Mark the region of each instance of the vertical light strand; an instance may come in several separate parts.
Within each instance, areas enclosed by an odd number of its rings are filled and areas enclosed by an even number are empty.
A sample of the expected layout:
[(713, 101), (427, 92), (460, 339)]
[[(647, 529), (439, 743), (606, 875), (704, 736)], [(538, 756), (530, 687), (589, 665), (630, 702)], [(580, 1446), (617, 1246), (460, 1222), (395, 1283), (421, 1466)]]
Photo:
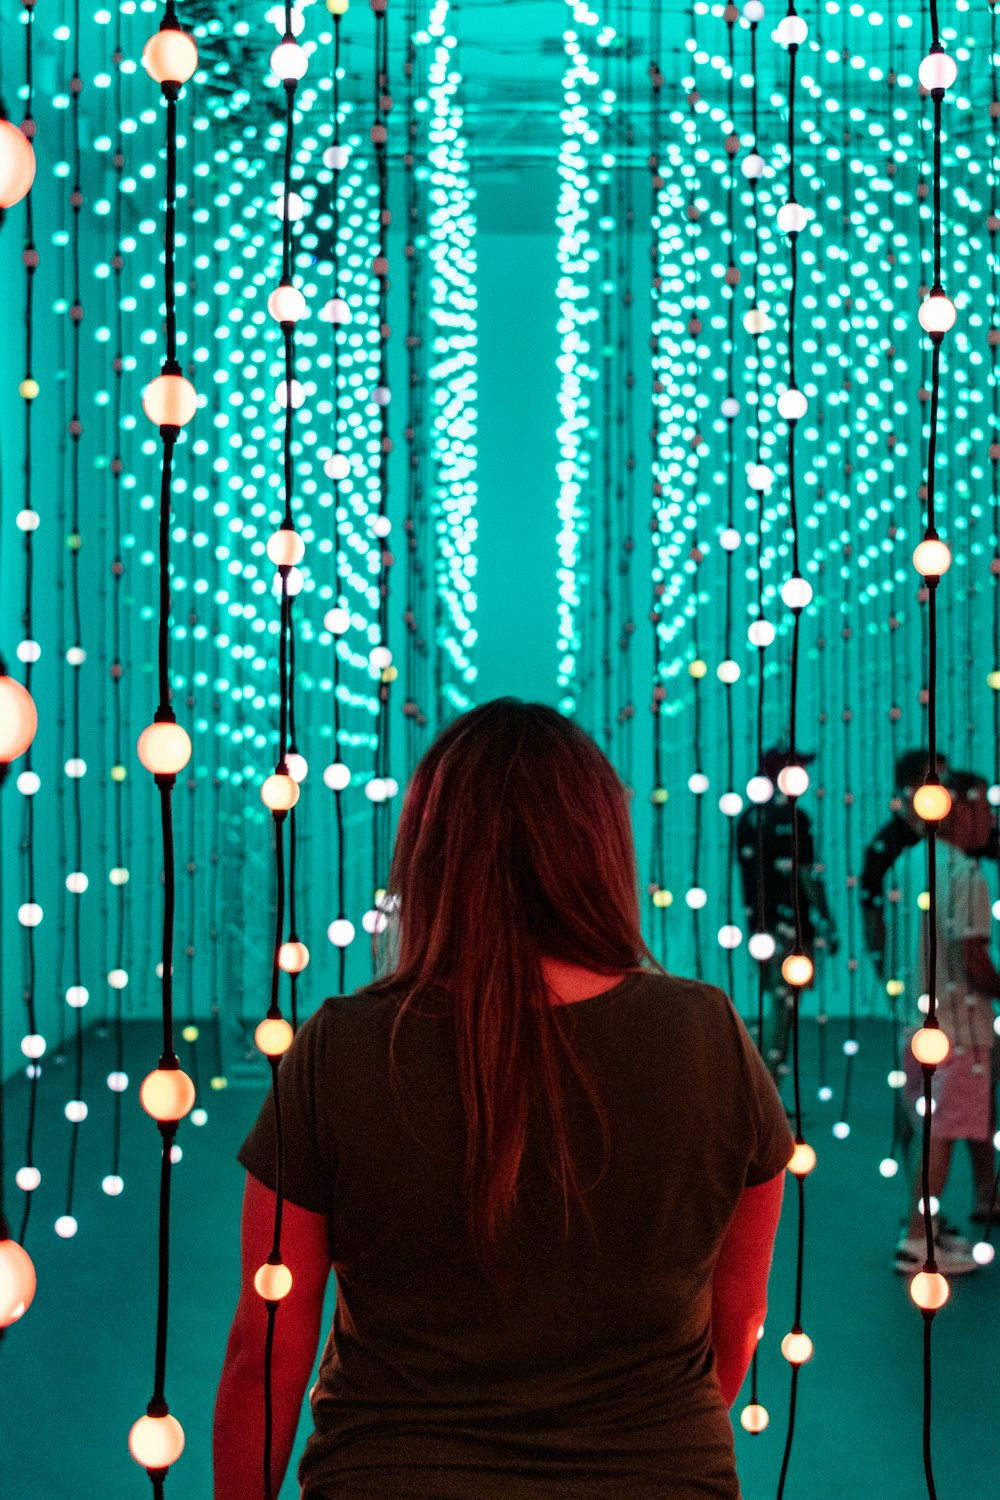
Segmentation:
[(404, 624), (406, 629), (404, 706), (407, 775), (416, 766), (428, 722), (426, 673), (428, 654), (425, 634), (426, 575), (425, 550), (432, 523), (425, 516), (425, 370), (422, 299), (423, 295), (424, 239), (421, 228), (424, 199), (417, 162), (420, 151), (420, 131), (418, 61), (422, 51), (417, 46), (417, 0), (408, 0), (406, 18), (407, 39), (404, 72), (406, 80), (406, 148), (404, 159), (406, 198), (406, 289), (407, 419), (404, 434), (407, 458), (407, 508), (404, 526), (406, 551)]
[(255, 1028), (255, 1043), (270, 1066), (275, 1130), (275, 1204), (271, 1251), (255, 1275), (255, 1288), (266, 1308), (263, 1384), (264, 1421), (262, 1455), (264, 1500), (273, 1500), (273, 1363), (277, 1312), (293, 1281), (280, 1252), (283, 1212), (284, 1151), (279, 1065), (293, 1038), (293, 1027), (283, 1016), (280, 1001), (281, 974), (286, 970), (294, 977), (303, 965), (297, 935), (284, 940), (290, 871), (286, 868), (285, 823), (301, 798), (299, 780), (291, 771), (293, 633), (292, 600), (303, 582), (298, 567), (305, 555), (305, 543), (294, 522), (294, 414), (304, 399), (304, 389), (296, 377), (295, 325), (307, 314), (306, 300), (293, 278), (293, 169), (297, 87), (307, 68), (307, 52), (294, 38), (292, 0), (285, 0), (283, 37), (270, 56), (271, 71), (284, 92), (283, 174), (281, 204), (281, 279), (268, 298), (268, 312), (281, 331), (284, 373), (276, 396), (283, 411), (281, 453), (283, 512), (280, 527), (267, 539), (267, 557), (276, 568), (279, 603), (278, 646), (278, 741), (276, 767), (261, 786), (261, 799), (273, 818), (275, 894), (274, 937), (270, 967), (270, 1001), (264, 1020)]
[(615, 174), (617, 193), (617, 255), (616, 280), (618, 384), (616, 429), (619, 437), (615, 494), (618, 523), (618, 617), (620, 621), (617, 660), (617, 761), (627, 786), (634, 781), (634, 640), (635, 636), (633, 559), (635, 551), (636, 475), (636, 386), (634, 329), (635, 191), (633, 174), (636, 136), (633, 73), (635, 54), (633, 0), (626, 0), (624, 11), (624, 53), (621, 72), (619, 115), (622, 120)]
[[(32, 1193), (40, 1181), (40, 1173), (33, 1161), (33, 1125), (39, 1062), (45, 1042), (36, 1031), (32, 996), (28, 1004), (28, 1030), (21, 1042), (21, 1052), (27, 1058), (30, 1084), (26, 1163), (16, 1172), (15, 1181), (25, 1196), (20, 1242), (13, 1238), (4, 1207), (5, 1138), (2, 1089), (4, 1062), (0, 1055), (0, 1281), (5, 1289), (0, 1298), (0, 1330), (19, 1320), (31, 1304), (37, 1282), (32, 1261), (23, 1244)], [(27, 196), (24, 259), (25, 271), (25, 372), (19, 392), (25, 404), (25, 425), (28, 429), (30, 405), (37, 388), (32, 376), (32, 282), (38, 254), (34, 251), (31, 188), (35, 174), (33, 102), (33, 3), (26, 3), (25, 47), (26, 59), (26, 110), (20, 128), (7, 119), (0, 102), (0, 133), (5, 160), (12, 168), (0, 202), (5, 211)], [(29, 751), (37, 726), (37, 713), (28, 688), (7, 675), (7, 666), (0, 655), (0, 812), (4, 785), (11, 762)], [(30, 448), (26, 448), (24, 476), (26, 506), (30, 515)], [(32, 793), (26, 792), (25, 777), (38, 782), (35, 773), (28, 768), (19, 774), (18, 785), (30, 806)], [(0, 1053), (2, 1046), (5, 975), (0, 972)], [(0, 486), (0, 564), (4, 539), (3, 491)], [(0, 822), (0, 887), (6, 863), (3, 840), (3, 826)], [(4, 909), (3, 894), (0, 890), (0, 910)], [(0, 565), (0, 584), (5, 575)]]
[(180, 30), (173, 2), (168, 0), (159, 31), (147, 41), (142, 60), (147, 74), (160, 85), (166, 118), (163, 263), (165, 354), (160, 375), (149, 382), (142, 397), (146, 417), (158, 428), (162, 449), (159, 513), (157, 652), (158, 703), (153, 722), (141, 733), (137, 747), (140, 761), (153, 775), (159, 795), (163, 858), (163, 919), (160, 958), (162, 1049), (157, 1068), (146, 1077), (140, 1089), (140, 1103), (157, 1123), (161, 1136), (156, 1337), (153, 1393), (144, 1415), (135, 1422), (129, 1434), (129, 1449), (151, 1478), (154, 1500), (161, 1500), (167, 1471), (184, 1449), (183, 1427), (170, 1412), (165, 1393), (169, 1298), (171, 1181), (174, 1143), (179, 1121), (189, 1113), (195, 1098), (194, 1084), (179, 1064), (174, 1045), (173, 961), (176, 885), (172, 795), (177, 775), (190, 760), (191, 742), (186, 731), (177, 723), (171, 705), (170, 635), (171, 595), (170, 543), (174, 452), (182, 429), (194, 416), (198, 402), (194, 388), (183, 375), (177, 359), (176, 293), (177, 105), (181, 89), (198, 67), (198, 52), (193, 40)]
[(808, 775), (797, 760), (797, 729), (800, 625), (802, 613), (812, 599), (812, 588), (801, 575), (795, 439), (798, 421), (805, 415), (808, 402), (796, 384), (798, 237), (808, 223), (809, 213), (796, 199), (796, 68), (798, 51), (808, 32), (792, 1), (775, 33), (788, 54), (788, 175), (785, 201), (777, 214), (777, 228), (787, 236), (789, 250), (787, 384), (778, 399), (778, 414), (786, 424), (788, 505), (791, 540), (791, 572), (781, 589), (782, 599), (792, 615), (787, 762), (777, 778), (780, 791), (789, 799), (792, 816), (791, 888), (795, 930), (793, 951), (784, 958), (780, 972), (791, 993), (792, 1071), (794, 1095), (794, 1133), (796, 1149), (789, 1167), (796, 1179), (798, 1209), (793, 1323), (780, 1348), (791, 1367), (788, 1425), (778, 1485), (778, 1500), (783, 1496), (794, 1437), (799, 1371), (812, 1352), (812, 1342), (802, 1329), (805, 1216), (805, 1177), (815, 1164), (815, 1152), (804, 1142), (801, 1097), (799, 1026), (802, 989), (813, 980), (813, 960), (805, 951), (804, 916), (801, 899), (799, 797), (808, 785)]
[(936, 522), (937, 458), (942, 350), (945, 334), (955, 325), (957, 309), (943, 288), (942, 159), (942, 108), (946, 91), (957, 81), (956, 62), (945, 53), (940, 35), (936, 0), (929, 0), (931, 46), (918, 71), (918, 79), (932, 100), (932, 284), (919, 309), (918, 320), (931, 343), (930, 400), (925, 482), (926, 516), (924, 534), (912, 557), (926, 593), (927, 770), (924, 782), (914, 795), (914, 811), (924, 820), (927, 846), (926, 983), (929, 1004), (923, 1025), (912, 1037), (911, 1049), (922, 1070), (924, 1108), (920, 1176), (926, 1249), (924, 1268), (911, 1279), (910, 1294), (923, 1316), (923, 1377), (922, 1444), (925, 1479), (929, 1500), (937, 1500), (932, 1454), (932, 1328), (934, 1316), (947, 1299), (949, 1284), (937, 1269), (930, 1178), (934, 1073), (949, 1053), (949, 1040), (941, 1029), (937, 1009), (937, 957), (938, 943), (937, 840), (939, 823), (949, 810), (951, 798), (939, 782), (937, 738), (938, 632), (938, 586), (952, 559), (949, 547), (939, 538)]

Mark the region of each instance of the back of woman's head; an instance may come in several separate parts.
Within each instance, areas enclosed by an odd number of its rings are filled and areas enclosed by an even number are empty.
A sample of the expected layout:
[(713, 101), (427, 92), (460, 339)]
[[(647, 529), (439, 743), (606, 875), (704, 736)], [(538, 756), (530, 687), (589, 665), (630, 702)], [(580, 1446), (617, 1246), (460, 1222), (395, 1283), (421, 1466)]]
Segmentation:
[(549, 1003), (540, 965), (543, 956), (559, 958), (608, 975), (635, 968), (649, 957), (640, 933), (634, 850), (625, 790), (607, 758), (580, 728), (549, 707), (501, 698), (471, 711), (448, 726), (421, 760), (410, 783), (400, 819), (388, 890), (398, 903), (397, 966), (387, 982), (408, 1000), (431, 989), (445, 998), (454, 1022), (460, 1086), (467, 1127), (466, 1181), (472, 1242), (483, 1269), (495, 1270), (499, 1242), (514, 1206), (532, 1098), (539, 1101), (546, 1118), (550, 1161), (568, 1215), (570, 1196), (583, 1197), (569, 1147), (562, 1096), (567, 1065), (606, 1128), (600, 1101), (580, 1066)]

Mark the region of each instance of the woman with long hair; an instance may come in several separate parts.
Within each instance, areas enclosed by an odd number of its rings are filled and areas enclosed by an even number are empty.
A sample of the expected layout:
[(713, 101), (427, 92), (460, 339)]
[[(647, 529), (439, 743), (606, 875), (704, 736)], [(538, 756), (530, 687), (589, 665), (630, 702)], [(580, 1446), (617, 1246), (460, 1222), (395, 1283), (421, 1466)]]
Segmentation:
[[(351, 996), (329, 999), (301, 1028), (279, 1071), (285, 1150), (283, 1255), (295, 1278), (278, 1317), (273, 1363), (273, 1479), (280, 1489), (315, 1356), (329, 1271), (336, 1272), (336, 1315), (310, 1399), (314, 1424), (299, 1471), (303, 1499), (546, 1500), (739, 1500), (728, 1409), (740, 1389), (766, 1309), (766, 1285), (792, 1139), (775, 1088), (729, 1001), (720, 990), (663, 973), (641, 938), (634, 852), (626, 792), (609, 762), (585, 732), (551, 708), (504, 698), (471, 711), (444, 730), (416, 769), (402, 809), (388, 889), (390, 973)], [(242, 1227), (242, 1284), (218, 1394), (215, 1423), (215, 1500), (260, 1500), (262, 1489), (262, 1379), (266, 1313), (252, 1278), (271, 1248), (275, 1180), (274, 1107), (270, 1095), (239, 1155), (247, 1174)]]

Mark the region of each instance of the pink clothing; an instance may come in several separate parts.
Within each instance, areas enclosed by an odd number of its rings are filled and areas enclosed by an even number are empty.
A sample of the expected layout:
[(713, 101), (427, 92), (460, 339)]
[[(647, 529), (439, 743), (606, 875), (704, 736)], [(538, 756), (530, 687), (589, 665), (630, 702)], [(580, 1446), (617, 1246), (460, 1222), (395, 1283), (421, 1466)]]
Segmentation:
[[(991, 1050), (987, 1048), (963, 1046), (953, 1048), (947, 1060), (936, 1069), (932, 1082), (933, 1132), (939, 1139), (981, 1141), (990, 1139), (992, 1132), (992, 1101)], [(913, 1121), (918, 1129), (922, 1123), (915, 1107), (923, 1092), (923, 1071), (909, 1046), (912, 1030), (906, 1034), (904, 1046), (905, 1095)]]

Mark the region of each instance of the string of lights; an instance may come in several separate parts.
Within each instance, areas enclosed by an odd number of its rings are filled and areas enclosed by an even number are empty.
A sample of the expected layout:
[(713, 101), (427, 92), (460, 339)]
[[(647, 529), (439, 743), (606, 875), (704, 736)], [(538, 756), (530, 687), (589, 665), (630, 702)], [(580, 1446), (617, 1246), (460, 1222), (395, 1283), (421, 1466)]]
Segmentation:
[(617, 436), (615, 501), (618, 541), (618, 611), (616, 759), (627, 785), (633, 784), (635, 710), (634, 697), (634, 572), (637, 461), (636, 450), (636, 387), (634, 331), (635, 195), (633, 167), (636, 141), (633, 66), (635, 57), (634, 18), (631, 0), (626, 0), (623, 15), (624, 38), (618, 38), (621, 75), (617, 112), (622, 122), (619, 134), (619, 153), (615, 164), (617, 239), (617, 263), (615, 268), (617, 324), (616, 348), (618, 365), (615, 428)]
[(802, 1326), (805, 1213), (805, 1178), (816, 1164), (816, 1154), (803, 1137), (799, 1038), (802, 989), (813, 981), (814, 963), (806, 951), (801, 893), (799, 798), (809, 784), (808, 775), (798, 761), (797, 738), (798, 686), (801, 615), (812, 599), (812, 587), (801, 574), (796, 478), (796, 432), (798, 422), (805, 416), (808, 404), (796, 381), (796, 327), (799, 238), (811, 215), (796, 199), (796, 68), (799, 49), (805, 41), (809, 30), (791, 2), (776, 30), (776, 40), (788, 50), (787, 196), (777, 215), (777, 227), (787, 238), (789, 250), (787, 384), (778, 399), (777, 412), (787, 426), (787, 476), (789, 520), (791, 535), (791, 572), (780, 593), (792, 616), (787, 763), (778, 776), (778, 787), (790, 804), (792, 824), (791, 884), (795, 944), (782, 963), (781, 974), (791, 993), (792, 1068), (795, 1148), (789, 1167), (796, 1180), (798, 1210), (794, 1313), (791, 1330), (782, 1341), (781, 1350), (791, 1368), (788, 1426), (778, 1485), (778, 1500), (783, 1496), (794, 1437), (799, 1371), (814, 1349)]
[[(37, 1033), (32, 996), (26, 993), (28, 1029), (20, 1048), (29, 1062), (30, 1098), (25, 1164), (18, 1169), (14, 1180), (25, 1195), (20, 1236), (15, 1240), (4, 1210), (4, 1108), (0, 1097), (0, 1330), (19, 1320), (31, 1305), (36, 1289), (36, 1272), (24, 1243), (32, 1193), (41, 1178), (33, 1159), (33, 1126), (39, 1063), (45, 1040)], [(31, 189), (35, 174), (33, 102), (33, 2), (28, 0), (25, 7), (26, 106), (24, 119), (20, 128), (8, 120), (0, 102), (0, 209), (6, 211), (27, 198), (25, 213), (25, 373), (19, 390), (25, 405), (25, 426), (30, 431), (30, 408), (33, 397), (26, 383), (32, 382), (33, 276), (38, 260), (34, 245)], [(37, 727), (37, 712), (28, 686), (9, 676), (5, 661), (0, 654), (0, 813), (3, 789), (11, 762), (29, 752)], [(26, 453), (24, 511), (31, 512), (30, 448)], [(6, 994), (5, 974), (0, 973), (0, 1051), (2, 1055), (3, 1001)], [(3, 544), (3, 491), (0, 487), (0, 550)], [(35, 776), (30, 769), (20, 772), (18, 783), (26, 776)], [(0, 887), (6, 861), (0, 856)], [(0, 852), (4, 849), (3, 826), (0, 822)], [(31, 807), (31, 795), (25, 795), (26, 806)], [(5, 909), (1, 887), (0, 910)], [(0, 1081), (4, 1070), (0, 1055)], [(0, 566), (0, 582), (6, 575)]]
[(170, 640), (170, 551), (174, 453), (183, 427), (194, 417), (197, 406), (196, 390), (182, 372), (178, 359), (176, 303), (177, 104), (182, 88), (198, 67), (198, 50), (192, 38), (180, 29), (173, 0), (167, 0), (159, 30), (148, 40), (141, 57), (144, 69), (161, 90), (166, 118), (163, 263), (165, 354), (160, 375), (151, 380), (143, 393), (143, 410), (159, 432), (162, 449), (159, 519), (157, 654), (159, 699), (152, 723), (140, 735), (137, 748), (140, 761), (153, 776), (159, 794), (163, 853), (163, 927), (160, 968), (163, 1045), (158, 1064), (139, 1088), (141, 1105), (157, 1123), (161, 1137), (156, 1338), (153, 1392), (144, 1415), (131, 1426), (129, 1450), (150, 1476), (154, 1500), (162, 1500), (166, 1473), (184, 1450), (184, 1431), (170, 1411), (165, 1395), (169, 1298), (170, 1209), (173, 1151), (178, 1124), (191, 1110), (195, 1097), (194, 1084), (178, 1063), (174, 1044), (173, 955), (176, 885), (172, 795), (177, 775), (189, 762), (192, 744), (186, 730), (177, 723), (171, 705)]
[(945, 52), (940, 36), (936, 0), (929, 0), (930, 50), (918, 69), (919, 82), (932, 100), (932, 283), (918, 310), (918, 321), (931, 342), (930, 395), (925, 487), (926, 519), (923, 537), (912, 557), (927, 594), (926, 714), (927, 770), (924, 781), (913, 797), (914, 812), (924, 820), (927, 846), (926, 983), (929, 1002), (923, 1026), (913, 1034), (911, 1049), (922, 1070), (923, 1111), (920, 1174), (926, 1253), (923, 1269), (912, 1278), (909, 1291), (923, 1317), (923, 1460), (929, 1500), (937, 1500), (932, 1457), (932, 1327), (935, 1314), (946, 1302), (950, 1286), (936, 1266), (934, 1213), (930, 1190), (930, 1161), (933, 1104), (932, 1091), (935, 1071), (948, 1055), (950, 1044), (937, 1015), (938, 952), (937, 826), (950, 810), (951, 797), (938, 778), (937, 714), (938, 658), (938, 584), (952, 562), (950, 549), (938, 536), (936, 507), (938, 426), (941, 380), (941, 354), (945, 335), (955, 324), (957, 313), (943, 286), (942, 159), (942, 109), (945, 93), (957, 81), (957, 63)]
[(407, 358), (407, 418), (404, 433), (407, 457), (407, 507), (404, 527), (406, 551), (404, 624), (406, 628), (405, 655), (405, 696), (404, 707), (407, 770), (411, 772), (418, 758), (427, 721), (427, 644), (423, 632), (426, 598), (426, 571), (424, 555), (429, 528), (425, 515), (424, 409), (425, 387), (422, 292), (424, 263), (420, 229), (424, 204), (417, 164), (421, 142), (420, 133), (418, 61), (422, 50), (417, 47), (417, 0), (408, 0), (406, 23), (407, 42), (404, 74), (406, 81), (406, 149), (403, 162), (406, 193), (406, 281), (407, 319), (405, 343)]

